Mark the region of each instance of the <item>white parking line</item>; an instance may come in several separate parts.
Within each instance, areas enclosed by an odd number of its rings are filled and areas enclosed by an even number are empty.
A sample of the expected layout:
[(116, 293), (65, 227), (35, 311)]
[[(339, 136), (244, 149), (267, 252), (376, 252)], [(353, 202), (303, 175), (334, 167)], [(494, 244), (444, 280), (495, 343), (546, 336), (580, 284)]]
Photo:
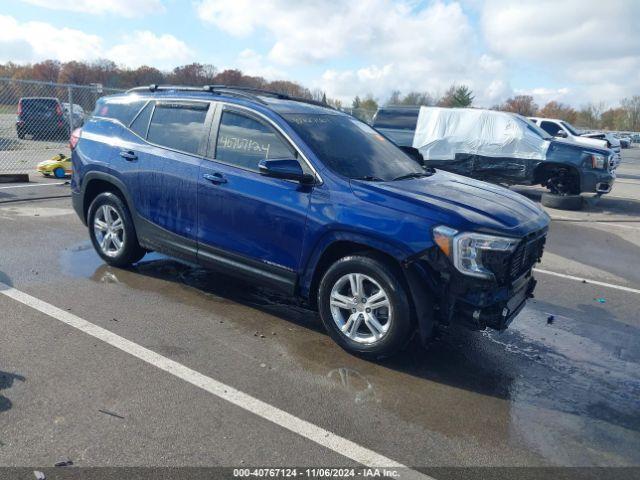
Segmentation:
[(56, 185), (63, 185), (67, 182), (59, 182), (55, 183), (47, 183), (35, 184), (23, 185), (19, 185), (0, 187), (0, 191), (2, 189), (27, 188), (30, 188), (47, 186)]
[(589, 279), (574, 276), (551, 271), (546, 270), (542, 269), (534, 268), (533, 271), (541, 273), (546, 274), (563, 278), (588, 283), (586, 284), (591, 284), (624, 291), (637, 294), (640, 294), (640, 289), (636, 289), (619, 285), (612, 284)]
[(611, 226), (625, 229), (640, 230), (640, 220), (628, 223), (638, 223), (638, 226), (629, 225), (625, 225), (602, 220), (591, 220), (575, 218), (563, 217), (558, 217), (552, 216), (551, 219), (557, 221), (573, 223), (590, 224), (606, 225), (607, 227)]
[(299, 418), (243, 392), (187, 367), (101, 327), (28, 294), (0, 282), (0, 293), (108, 344), (148, 363), (245, 410), (306, 438), (318, 444), (367, 467), (376, 468), (386, 467), (399, 469), (400, 478), (413, 478), (427, 480), (435, 479), (386, 457), (311, 423)]

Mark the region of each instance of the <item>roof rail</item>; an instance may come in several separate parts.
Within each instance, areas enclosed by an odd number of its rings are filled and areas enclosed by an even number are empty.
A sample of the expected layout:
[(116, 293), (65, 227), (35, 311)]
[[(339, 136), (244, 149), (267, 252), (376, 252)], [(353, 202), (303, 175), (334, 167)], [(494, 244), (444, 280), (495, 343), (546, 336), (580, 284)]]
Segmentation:
[(204, 88), (208, 88), (222, 90), (234, 90), (254, 93), (258, 95), (271, 96), (280, 99), (289, 100), (321, 106), (326, 108), (335, 109), (328, 104), (315, 100), (302, 97), (294, 96), (278, 92), (251, 87), (219, 85), (211, 85)]
[(168, 91), (173, 90), (178, 91), (207, 92), (218, 95), (223, 93), (232, 96), (247, 98), (260, 103), (265, 104), (267, 103), (263, 100), (258, 96), (268, 96), (280, 99), (289, 100), (316, 105), (335, 110), (335, 108), (325, 103), (318, 101), (301, 97), (292, 96), (273, 91), (250, 87), (240, 86), (218, 85), (205, 85), (202, 87), (171, 85), (165, 85), (151, 84), (147, 86), (141, 86), (132, 88), (126, 91), (126, 93)]
[(201, 91), (202, 89), (197, 87), (189, 86), (167, 85), (149, 84), (151, 85), (135, 87), (128, 90), (124, 93), (141, 92), (147, 91), (152, 92), (166, 90), (191, 91)]
[[(214, 94), (219, 95), (223, 92), (220, 92), (218, 86), (213, 87), (209, 85), (206, 85), (202, 87), (173, 85), (162, 85), (152, 84), (147, 86), (134, 87), (126, 91), (126, 93), (141, 92), (175, 91), (204, 92), (208, 92)], [(225, 90), (225, 93), (231, 96), (234, 96), (251, 99), (260, 103), (265, 104), (267, 103), (260, 99), (255, 95), (239, 91)]]

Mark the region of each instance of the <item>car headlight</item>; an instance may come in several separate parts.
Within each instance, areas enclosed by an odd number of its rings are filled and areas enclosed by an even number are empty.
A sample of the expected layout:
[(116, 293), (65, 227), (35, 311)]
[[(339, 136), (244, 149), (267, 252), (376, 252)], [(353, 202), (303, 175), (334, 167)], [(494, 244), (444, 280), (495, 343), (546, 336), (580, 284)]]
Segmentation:
[(501, 237), (470, 232), (464, 232), (460, 233), (456, 230), (446, 226), (438, 226), (433, 229), (433, 236), (435, 242), (446, 256), (450, 258), (457, 270), (466, 275), (487, 279), (493, 279), (495, 274), (483, 264), (483, 256), (488, 252), (500, 252), (511, 253), (521, 240), (513, 238)]
[(591, 156), (592, 168), (597, 169), (603, 169), (606, 167), (607, 163), (607, 159), (608, 158), (603, 155), (592, 154)]

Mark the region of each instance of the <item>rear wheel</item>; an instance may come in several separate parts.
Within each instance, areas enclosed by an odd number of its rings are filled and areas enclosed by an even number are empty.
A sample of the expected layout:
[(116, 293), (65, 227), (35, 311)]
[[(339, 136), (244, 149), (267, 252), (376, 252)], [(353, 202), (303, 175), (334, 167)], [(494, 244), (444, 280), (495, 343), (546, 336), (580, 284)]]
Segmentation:
[(88, 221), (90, 236), (94, 247), (103, 260), (110, 265), (121, 267), (127, 267), (138, 261), (145, 255), (146, 251), (139, 246), (134, 225), (128, 208), (118, 196), (110, 192), (106, 192), (98, 195), (91, 204), (88, 214)]
[(385, 357), (395, 353), (406, 344), (412, 331), (411, 312), (410, 304), (402, 280), (397, 273), (383, 262), (373, 258), (359, 255), (341, 258), (329, 268), (322, 278), (318, 294), (318, 302), (321, 319), (330, 335), (341, 347), (350, 352), (373, 357)]
[(54, 169), (53, 173), (55, 177), (60, 179), (65, 178), (66, 175), (64, 169), (65, 168), (59, 167), (55, 169)]

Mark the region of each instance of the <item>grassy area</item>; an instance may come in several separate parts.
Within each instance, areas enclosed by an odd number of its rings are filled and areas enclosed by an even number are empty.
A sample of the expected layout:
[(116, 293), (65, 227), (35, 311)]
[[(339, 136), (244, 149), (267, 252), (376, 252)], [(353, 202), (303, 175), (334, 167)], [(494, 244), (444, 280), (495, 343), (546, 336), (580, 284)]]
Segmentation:
[(0, 114), (16, 114), (17, 112), (17, 105), (13, 104), (8, 104), (10, 105), (4, 104), (0, 104)]

